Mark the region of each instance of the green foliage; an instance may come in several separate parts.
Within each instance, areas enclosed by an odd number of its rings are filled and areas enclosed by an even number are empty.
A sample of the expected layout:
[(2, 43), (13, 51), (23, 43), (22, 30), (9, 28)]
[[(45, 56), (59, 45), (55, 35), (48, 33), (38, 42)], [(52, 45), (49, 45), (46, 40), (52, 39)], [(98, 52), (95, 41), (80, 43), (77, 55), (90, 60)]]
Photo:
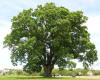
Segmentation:
[(16, 75), (16, 71), (13, 69), (9, 69), (8, 73), (7, 71), (6, 74), (7, 75)]
[(57, 69), (53, 69), (52, 74), (65, 76), (69, 76), (76, 75), (80, 72), (82, 77), (83, 76), (86, 76), (88, 71), (89, 70), (81, 69), (72, 69), (74, 70), (66, 69), (61, 70)]
[(2, 70), (0, 70), (0, 75), (2, 72)]
[(20, 69), (16, 70), (17, 69), (7, 69), (8, 71), (7, 70), (6, 75), (15, 75), (13, 76), (18, 75), (29, 75), (29, 74)]
[(100, 75), (100, 70), (92, 70), (93, 74), (96, 75)]
[(87, 30), (87, 26), (83, 25), (87, 20), (87, 17), (83, 15), (83, 12), (81, 11), (76, 11), (72, 12), (67, 9), (63, 7), (55, 7), (57, 6), (53, 3), (46, 3), (44, 6), (40, 5), (34, 10), (32, 9), (24, 10), (21, 12), (16, 16), (14, 16), (12, 20), (11, 33), (9, 34), (5, 37), (4, 46), (9, 48), (10, 49), (12, 53), (11, 56), (11, 60), (13, 64), (13, 65), (17, 65), (18, 62), (25, 63), (27, 64), (24, 67), (24, 71), (31, 73), (36, 72), (40, 72), (43, 66), (44, 68), (44, 72), (49, 75), (50, 75), (55, 64), (57, 65), (62, 69), (66, 67), (71, 68), (75, 68), (76, 65), (73, 61), (72, 63), (72, 59), (77, 59), (84, 63), (85, 65), (83, 66), (87, 67), (86, 65), (90, 65), (94, 63), (97, 59), (97, 52), (94, 44), (90, 42), (90, 35)]
[(16, 70), (16, 75), (24, 75), (25, 72), (22, 70)]

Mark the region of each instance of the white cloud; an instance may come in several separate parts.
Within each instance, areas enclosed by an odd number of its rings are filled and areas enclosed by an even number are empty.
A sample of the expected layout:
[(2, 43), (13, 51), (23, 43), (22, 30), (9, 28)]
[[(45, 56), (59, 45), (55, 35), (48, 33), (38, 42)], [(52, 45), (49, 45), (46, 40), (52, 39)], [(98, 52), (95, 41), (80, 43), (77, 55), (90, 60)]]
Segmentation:
[[(99, 65), (98, 63), (100, 62), (100, 16), (98, 15), (92, 15), (90, 16), (89, 14), (89, 18), (86, 24), (88, 28), (88, 30), (91, 35), (90, 38), (91, 36), (91, 41), (95, 44), (98, 54), (98, 61), (96, 61), (94, 65), (91, 67), (94, 69), (100, 69), (100, 63)], [(98, 66), (96, 65), (98, 64)]]
[(11, 29), (10, 31), (11, 22), (4, 20), (0, 20), (0, 69), (9, 68), (21, 68), (18, 66), (19, 67), (14, 67), (11, 62), (10, 57), (10, 50), (9, 52), (8, 48), (3, 48), (3, 44), (4, 38), (9, 32), (10, 34)]
[(10, 32), (11, 22), (4, 20), (0, 20), (0, 42), (2, 42), (2, 41), (6, 35)]
[(98, 33), (99, 32), (100, 34), (100, 16), (90, 16), (87, 22), (88, 30), (89, 32), (94, 33)]
[(97, 1), (98, 0), (79, 0), (86, 3), (93, 3)]
[(4, 1), (3, 5), (2, 3), (1, 5), (5, 8), (6, 5), (6, 8), (10, 8), (8, 10), (14, 9), (19, 11), (22, 10), (22, 7), (21, 7), (14, 2), (12, 1), (7, 0), (9, 1)]
[[(89, 16), (89, 18), (86, 24), (88, 28), (88, 30), (91, 36), (89, 37), (91, 37), (91, 41), (96, 44), (96, 46), (100, 46), (100, 20), (100, 16)], [(99, 45), (98, 45), (98, 44), (99, 44)]]

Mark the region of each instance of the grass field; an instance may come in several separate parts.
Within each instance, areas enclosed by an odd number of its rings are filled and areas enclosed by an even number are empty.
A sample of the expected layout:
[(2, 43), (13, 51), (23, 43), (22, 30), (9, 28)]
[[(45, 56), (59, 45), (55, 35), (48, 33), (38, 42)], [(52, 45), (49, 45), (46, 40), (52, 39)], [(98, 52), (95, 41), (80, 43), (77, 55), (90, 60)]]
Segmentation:
[(71, 78), (49, 78), (37, 77), (27, 76), (29, 77), (25, 76), (18, 76), (14, 77), (10, 76), (0, 76), (0, 80), (100, 80), (100, 79), (86, 79), (74, 78), (69, 77)]

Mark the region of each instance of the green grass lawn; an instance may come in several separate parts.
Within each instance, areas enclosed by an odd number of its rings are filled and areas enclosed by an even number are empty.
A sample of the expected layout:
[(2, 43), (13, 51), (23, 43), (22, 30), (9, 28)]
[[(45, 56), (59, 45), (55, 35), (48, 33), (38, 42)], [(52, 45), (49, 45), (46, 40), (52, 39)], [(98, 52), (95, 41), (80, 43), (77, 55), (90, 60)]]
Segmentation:
[(13, 76), (15, 77), (9, 76), (0, 76), (0, 80), (100, 80), (100, 79), (85, 79), (73, 78), (49, 78), (37, 77), (27, 76), (29, 77), (25, 76), (15, 76), (17, 77)]

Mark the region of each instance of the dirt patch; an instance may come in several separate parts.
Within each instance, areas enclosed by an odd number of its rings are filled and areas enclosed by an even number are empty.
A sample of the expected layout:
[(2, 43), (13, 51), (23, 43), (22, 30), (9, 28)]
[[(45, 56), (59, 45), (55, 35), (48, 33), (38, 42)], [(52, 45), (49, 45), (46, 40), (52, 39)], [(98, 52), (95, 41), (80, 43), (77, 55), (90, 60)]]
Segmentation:
[(91, 79), (100, 79), (100, 76), (78, 76), (75, 78), (80, 78)]

